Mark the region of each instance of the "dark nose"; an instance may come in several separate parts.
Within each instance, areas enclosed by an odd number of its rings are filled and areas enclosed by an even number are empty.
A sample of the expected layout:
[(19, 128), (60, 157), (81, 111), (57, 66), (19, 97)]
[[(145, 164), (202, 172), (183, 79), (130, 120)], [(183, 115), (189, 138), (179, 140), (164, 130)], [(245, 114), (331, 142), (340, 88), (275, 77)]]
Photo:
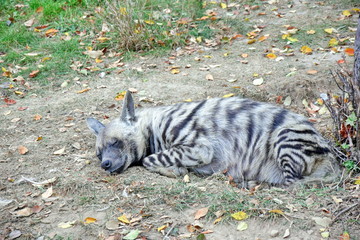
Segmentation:
[(107, 161), (103, 161), (101, 164), (101, 167), (105, 170), (109, 169), (110, 167), (111, 169), (112, 163), (110, 160), (105, 160)]

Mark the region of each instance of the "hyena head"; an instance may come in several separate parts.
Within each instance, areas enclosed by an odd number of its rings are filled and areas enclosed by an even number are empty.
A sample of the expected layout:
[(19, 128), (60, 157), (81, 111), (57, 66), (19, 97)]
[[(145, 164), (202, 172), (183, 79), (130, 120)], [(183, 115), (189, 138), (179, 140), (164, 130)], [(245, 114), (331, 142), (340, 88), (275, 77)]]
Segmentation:
[(142, 155), (141, 142), (137, 136), (134, 124), (136, 120), (134, 104), (132, 97), (129, 91), (128, 91), (125, 96), (123, 104), (122, 112), (119, 118), (115, 119), (105, 126), (100, 122), (93, 118), (88, 118), (87, 121), (88, 126), (92, 132), (96, 135), (96, 156), (100, 159), (102, 168), (111, 173), (120, 173), (127, 169), (131, 165), (136, 163)]

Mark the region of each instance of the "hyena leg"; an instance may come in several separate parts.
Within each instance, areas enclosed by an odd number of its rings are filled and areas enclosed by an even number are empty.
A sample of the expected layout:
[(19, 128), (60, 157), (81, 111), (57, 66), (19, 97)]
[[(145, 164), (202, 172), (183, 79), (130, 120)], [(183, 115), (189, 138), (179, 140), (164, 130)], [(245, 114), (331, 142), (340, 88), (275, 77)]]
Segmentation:
[(156, 172), (169, 177), (175, 177), (184, 175), (188, 172), (187, 168), (196, 167), (204, 165), (210, 163), (213, 155), (213, 153), (211, 149), (205, 146), (182, 145), (178, 145), (171, 148), (158, 153), (153, 154), (143, 159), (143, 164), (148, 170), (152, 172)]

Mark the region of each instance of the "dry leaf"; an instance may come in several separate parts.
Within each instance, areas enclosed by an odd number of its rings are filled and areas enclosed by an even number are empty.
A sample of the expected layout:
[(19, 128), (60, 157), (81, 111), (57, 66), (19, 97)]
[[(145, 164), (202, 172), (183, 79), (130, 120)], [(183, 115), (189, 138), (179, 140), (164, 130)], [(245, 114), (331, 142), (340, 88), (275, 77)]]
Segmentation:
[(164, 225), (162, 226), (157, 228), (157, 231), (160, 232), (164, 230), (168, 227), (168, 225)]
[(15, 212), (16, 215), (22, 217), (26, 217), (32, 215), (34, 213), (32, 208), (27, 207), (22, 209), (21, 209)]
[(28, 151), (28, 149), (24, 146), (20, 146), (18, 147), (18, 151), (21, 155), (25, 155)]
[(291, 97), (289, 96), (288, 95), (285, 99), (283, 104), (286, 106), (290, 106), (292, 101)]
[(307, 34), (311, 34), (310, 35), (317, 33), (316, 32), (315, 30), (309, 30), (308, 29)]
[(190, 178), (188, 174), (186, 174), (183, 179), (183, 180), (185, 183), (189, 183), (190, 182)]
[(45, 36), (48, 37), (52, 37), (56, 35), (59, 30), (55, 29), (49, 29), (45, 32)]
[(286, 238), (290, 236), (290, 232), (289, 229), (286, 229), (284, 234), (283, 237), (284, 238)]
[(263, 78), (257, 78), (259, 79), (254, 79), (252, 83), (254, 84), (252, 85), (258, 86), (263, 84), (264, 80)]
[(230, 93), (225, 95), (224, 94), (223, 98), (227, 98), (235, 96), (234, 95), (234, 93)]
[(130, 222), (124, 213), (122, 216), (118, 217), (118, 220), (126, 224), (130, 224)]
[(173, 74), (177, 74), (181, 72), (180, 71), (178, 68), (173, 68), (173, 70), (172, 68), (170, 72)]
[(312, 75), (318, 74), (316, 73), (319, 71), (312, 69), (311, 69), (307, 71), (307, 74)]
[(111, 220), (107, 222), (106, 223), (105, 225), (108, 230), (115, 230), (119, 228), (119, 222), (115, 220)]
[(53, 187), (52, 186), (50, 187), (41, 195), (42, 197), (42, 199), (46, 199), (52, 196), (53, 192)]
[(97, 219), (96, 218), (88, 217), (86, 219), (85, 217), (84, 223), (87, 224), (93, 223), (97, 221)]
[(334, 29), (332, 28), (327, 28), (323, 30), (326, 31), (324, 32), (331, 34), (333, 33)]
[(34, 121), (35, 119), (37, 121), (42, 119), (42, 116), (38, 114), (37, 113), (34, 117)]
[(301, 52), (308, 55), (312, 54), (312, 49), (309, 47), (305, 45), (306, 46), (302, 46), (300, 50)]
[(327, 227), (329, 226), (332, 221), (330, 218), (326, 217), (323, 218), (319, 217), (313, 217), (312, 220), (314, 220), (316, 223), (317, 224), (321, 226), (326, 228)]
[(62, 148), (58, 150), (53, 153), (55, 155), (64, 155), (65, 153), (65, 147)]
[(215, 80), (214, 79), (212, 75), (211, 74), (207, 74), (206, 76), (206, 80), (211, 81)]
[(275, 213), (280, 215), (284, 215), (284, 212), (282, 210), (278, 209), (274, 209), (269, 211), (271, 213)]
[(197, 220), (205, 216), (208, 212), (209, 208), (207, 207), (203, 208), (202, 208), (198, 210), (195, 214), (195, 215), (194, 219)]
[(237, 227), (238, 232), (239, 231), (243, 231), (247, 229), (248, 228), (248, 224), (245, 222), (243, 221), (239, 223)]
[(30, 78), (33, 78), (37, 76), (40, 71), (41, 70), (36, 70), (32, 71), (29, 75)]
[(35, 18), (32, 18), (28, 20), (29, 21), (24, 22), (24, 24), (26, 27), (30, 27), (34, 24)]
[(267, 58), (272, 59), (276, 59), (277, 57), (277, 55), (273, 53), (268, 53), (266, 56)]
[(76, 219), (75, 221), (67, 222), (62, 222), (58, 224), (58, 227), (61, 228), (66, 229), (71, 227), (76, 223)]
[(354, 56), (354, 49), (352, 48), (347, 48), (343, 51), (349, 56)]
[(99, 50), (97, 51), (89, 50), (84, 52), (82, 53), (86, 55), (87, 55), (92, 58), (96, 59), (98, 58), (104, 54), (103, 51)]

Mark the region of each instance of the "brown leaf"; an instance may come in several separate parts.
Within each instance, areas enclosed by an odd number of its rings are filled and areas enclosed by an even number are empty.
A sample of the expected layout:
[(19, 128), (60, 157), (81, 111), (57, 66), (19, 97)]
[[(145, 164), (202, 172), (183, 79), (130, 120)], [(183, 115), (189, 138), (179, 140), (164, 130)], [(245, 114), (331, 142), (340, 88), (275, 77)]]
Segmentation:
[(24, 146), (20, 146), (18, 147), (18, 151), (21, 155), (25, 155), (28, 151), (28, 149)]
[(24, 25), (27, 27), (30, 27), (34, 24), (35, 18), (31, 18), (31, 19), (25, 22), (24, 21)]
[(29, 75), (30, 78), (33, 78), (37, 76), (40, 71), (41, 70), (36, 70), (32, 71)]
[(45, 33), (45, 36), (50, 38), (51, 37), (55, 36), (59, 30), (51, 28), (52, 29), (48, 29)]
[(195, 214), (195, 215), (194, 219), (197, 220), (205, 216), (208, 212), (209, 208), (207, 207), (203, 208), (202, 208), (198, 210)]
[(92, 89), (90, 88), (85, 88), (87, 89), (83, 89), (77, 92), (79, 94), (86, 92)]

